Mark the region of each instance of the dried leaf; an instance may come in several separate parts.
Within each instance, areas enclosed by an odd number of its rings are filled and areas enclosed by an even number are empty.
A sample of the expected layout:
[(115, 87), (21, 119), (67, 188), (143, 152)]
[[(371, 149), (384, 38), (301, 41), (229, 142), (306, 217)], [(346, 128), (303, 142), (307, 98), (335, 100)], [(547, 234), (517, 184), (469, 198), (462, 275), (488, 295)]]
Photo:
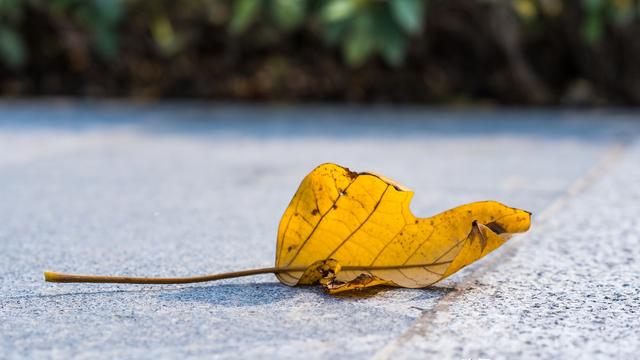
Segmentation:
[[(346, 168), (333, 164), (323, 164), (315, 169), (304, 179), (281, 220), (277, 238), (276, 269), (308, 269), (276, 272), (278, 279), (285, 284), (292, 286), (314, 283), (324, 278), (330, 293), (384, 284), (412, 288), (426, 287), (447, 277), (499, 247), (513, 234), (528, 231), (530, 224), (530, 213), (492, 201), (478, 202), (458, 207), (429, 218), (416, 218), (408, 207), (414, 192), (389, 179), (373, 173), (355, 173)], [(329, 276), (323, 276), (316, 270), (323, 267), (331, 270)]]
[(386, 177), (372, 173), (356, 173), (335, 164), (324, 164), (312, 171), (303, 181), (282, 218), (278, 232), (275, 267), (245, 270), (225, 273), (177, 278), (157, 278), (118, 276), (78, 275), (44, 271), (45, 280), (50, 282), (85, 283), (171, 284), (201, 282), (270, 273), (275, 273), (280, 281), (290, 286), (322, 283), (332, 293), (354, 290), (380, 285), (414, 288), (426, 287), (449, 276), (499, 247), (514, 234), (528, 231), (530, 224), (530, 213), (492, 201), (478, 202), (458, 207), (429, 218), (416, 218), (408, 207), (414, 193)]

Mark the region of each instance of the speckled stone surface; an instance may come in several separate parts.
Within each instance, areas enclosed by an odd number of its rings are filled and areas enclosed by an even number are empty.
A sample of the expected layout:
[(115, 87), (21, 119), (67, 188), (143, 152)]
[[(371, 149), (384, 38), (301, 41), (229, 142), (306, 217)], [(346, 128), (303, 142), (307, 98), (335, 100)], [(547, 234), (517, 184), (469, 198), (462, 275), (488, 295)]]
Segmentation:
[(609, 171), (583, 192), (571, 197), (568, 202), (550, 215), (545, 223), (511, 245), (509, 256), (496, 256), (491, 268), (481, 267), (473, 280), (458, 288), (456, 294), (443, 298), (439, 311), (428, 312), (419, 320), (401, 338), (379, 353), (377, 358), (394, 358), (511, 359), (638, 359), (640, 353), (640, 142), (636, 142)]
[[(599, 334), (610, 342), (623, 338), (626, 352), (633, 347), (623, 320), (614, 328), (608, 314), (626, 321), (637, 297), (636, 263), (627, 264), (626, 273), (607, 271), (603, 264), (616, 269), (629, 259), (637, 261), (637, 221), (623, 216), (633, 209), (633, 177), (626, 180), (627, 193), (600, 184), (600, 193), (572, 209), (581, 217), (550, 223), (545, 234), (536, 232), (522, 241), (513, 260), (497, 263), (469, 289), (463, 273), (434, 288), (419, 290), (396, 289), (365, 292), (355, 297), (332, 297), (315, 288), (288, 288), (269, 275), (188, 286), (162, 286), (47, 284), (42, 279), (42, 269), (70, 272), (158, 276), (181, 276), (272, 265), (278, 221), (303, 176), (320, 162), (337, 162), (357, 170), (376, 170), (416, 190), (412, 210), (422, 217), (470, 201), (493, 199), (540, 213), (572, 183), (608, 153), (619, 137), (636, 130), (635, 114), (534, 111), (444, 111), (415, 108), (247, 107), (188, 104), (166, 105), (129, 105), (115, 102), (94, 104), (54, 103), (0, 103), (0, 359), (203, 358), (325, 358), (333, 356), (363, 359), (376, 355), (413, 327), (416, 320), (456, 293), (462, 292), (437, 320), (443, 337), (410, 340), (398, 355), (443, 354), (465, 357), (539, 351)], [(502, 353), (485, 352), (486, 325), (495, 328)], [(512, 339), (520, 337), (533, 343), (523, 345)], [(604, 236), (609, 243), (620, 245), (606, 250)], [(626, 248), (628, 256), (615, 257)]]

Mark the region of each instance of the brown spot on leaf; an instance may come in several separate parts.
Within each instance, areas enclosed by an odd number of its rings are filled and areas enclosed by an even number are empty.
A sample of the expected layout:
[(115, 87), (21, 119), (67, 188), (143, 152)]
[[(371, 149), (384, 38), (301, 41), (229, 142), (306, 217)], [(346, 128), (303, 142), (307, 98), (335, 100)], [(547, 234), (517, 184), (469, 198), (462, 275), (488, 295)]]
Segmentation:
[(311, 212), (312, 216), (313, 214), (314, 216), (319, 214), (319, 210), (314, 208)]
[(347, 168), (345, 168), (348, 177), (353, 180), (354, 179), (360, 175), (356, 172), (354, 172)]

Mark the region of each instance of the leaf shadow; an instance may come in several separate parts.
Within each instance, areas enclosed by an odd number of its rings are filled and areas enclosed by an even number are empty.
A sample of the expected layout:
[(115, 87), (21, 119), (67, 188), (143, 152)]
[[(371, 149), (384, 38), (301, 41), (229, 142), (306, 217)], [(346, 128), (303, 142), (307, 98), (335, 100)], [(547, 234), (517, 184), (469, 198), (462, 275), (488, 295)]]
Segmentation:
[(343, 292), (338, 293), (329, 295), (335, 298), (344, 300), (357, 299), (365, 299), (373, 297), (379, 294), (383, 294), (389, 291), (392, 291), (397, 288), (389, 286), (376, 286), (374, 287), (366, 288), (362, 289)]
[(274, 304), (292, 298), (300, 291), (315, 292), (319, 293), (320, 291), (309, 288), (293, 288), (277, 282), (268, 282), (266, 283), (251, 283), (219, 284), (207, 286), (197, 286), (180, 289), (176, 291), (159, 295), (160, 299), (168, 301), (199, 302), (228, 307), (244, 307), (260, 305)]
[(367, 299), (390, 292), (412, 292), (422, 299), (437, 297), (446, 295), (448, 293), (457, 290), (454, 288), (439, 286), (431, 286), (424, 288), (411, 289), (409, 288), (400, 288), (398, 287), (381, 285), (373, 287), (339, 293), (331, 295), (331, 296), (339, 299), (348, 300)]
[(179, 289), (175, 291), (160, 294), (159, 298), (166, 301), (195, 302), (227, 307), (246, 307), (273, 304), (292, 299), (301, 295), (309, 295), (316, 296), (324, 301), (334, 299), (342, 301), (359, 301), (374, 298), (378, 296), (390, 295), (394, 292), (411, 292), (416, 293), (412, 300), (424, 300), (443, 296), (452, 291), (457, 291), (453, 288), (440, 286), (432, 286), (422, 289), (411, 289), (386, 286), (378, 286), (355, 291), (351, 291), (330, 295), (322, 286), (307, 286), (289, 287), (277, 282), (267, 282), (265, 283), (251, 283), (219, 284), (207, 286), (198, 286)]

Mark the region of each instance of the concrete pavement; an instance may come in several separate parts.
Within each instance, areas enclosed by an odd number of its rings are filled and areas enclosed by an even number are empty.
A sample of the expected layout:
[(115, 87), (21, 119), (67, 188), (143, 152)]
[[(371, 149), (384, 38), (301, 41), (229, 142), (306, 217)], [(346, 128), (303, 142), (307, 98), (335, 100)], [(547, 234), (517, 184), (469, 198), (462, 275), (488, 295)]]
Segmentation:
[[(622, 141), (630, 144), (638, 129), (634, 113), (529, 111), (446, 111), (412, 108), (251, 107), (186, 104), (151, 106), (116, 103), (90, 104), (56, 103), (4, 103), (0, 108), (0, 358), (237, 358), (242, 357), (305, 358), (349, 357), (355, 359), (401, 357), (558, 357), (600, 350), (602, 357), (617, 355), (594, 344), (566, 354), (563, 333), (570, 332), (570, 341), (589, 340), (606, 332), (632, 350), (639, 346), (632, 339), (638, 287), (637, 220), (629, 220), (637, 194), (630, 190), (640, 175), (633, 171), (638, 145), (627, 146), (616, 161), (612, 156)], [(42, 269), (82, 273), (175, 276), (209, 273), (272, 265), (278, 221), (302, 177), (316, 165), (329, 160), (359, 170), (373, 170), (397, 180), (417, 192), (411, 207), (416, 215), (427, 216), (465, 202), (493, 199), (540, 214), (597, 164), (613, 162), (577, 199), (526, 237), (436, 287), (422, 290), (392, 289), (365, 292), (354, 297), (332, 297), (315, 288), (288, 288), (269, 275), (188, 286), (160, 286), (49, 284), (42, 282)], [(566, 324), (591, 316), (573, 300), (590, 294), (595, 297), (585, 303), (599, 309), (603, 318), (620, 317), (621, 323), (605, 322), (605, 331), (588, 326), (568, 328)], [(485, 341), (492, 328), (501, 339), (495, 347)], [(621, 266), (627, 261), (627, 272), (603, 275), (605, 270)], [(618, 296), (619, 305), (609, 308), (607, 296)], [(610, 222), (620, 218), (623, 226), (610, 226)], [(606, 210), (612, 199), (621, 206)], [(593, 217), (585, 210), (599, 206)], [(604, 238), (612, 245), (603, 249)]]
[(545, 218), (533, 232), (511, 244), (509, 251), (497, 254), (490, 262), (481, 264), (451, 293), (440, 299), (438, 306), (427, 311), (404, 333), (376, 354), (375, 359), (472, 358), (504, 359), (521, 358), (554, 359), (586, 359), (637, 358), (640, 352), (640, 222), (637, 217), (640, 200), (640, 142), (634, 141), (610, 167), (606, 167), (579, 190), (563, 199), (561, 204), (544, 213)]

